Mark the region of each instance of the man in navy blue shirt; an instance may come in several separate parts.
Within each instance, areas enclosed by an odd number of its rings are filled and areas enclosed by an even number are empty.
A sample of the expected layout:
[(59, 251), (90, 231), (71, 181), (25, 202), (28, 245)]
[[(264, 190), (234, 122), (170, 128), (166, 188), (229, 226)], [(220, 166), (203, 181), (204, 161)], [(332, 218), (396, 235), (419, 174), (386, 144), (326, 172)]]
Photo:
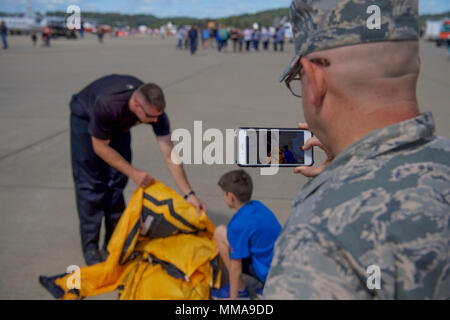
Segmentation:
[[(224, 299), (249, 298), (248, 289), (242, 277), (242, 273), (248, 274), (263, 284), (265, 283), (273, 255), (273, 246), (281, 231), (281, 227), (275, 215), (260, 201), (251, 200), (253, 186), (251, 178), (243, 169), (229, 172), (222, 176), (218, 183), (222, 190), (224, 199), (229, 208), (236, 210), (236, 212), (227, 226), (222, 225), (217, 227), (214, 235), (217, 243), (220, 255), (229, 274), (229, 284), (219, 290), (213, 290), (212, 297), (216, 299)], [(263, 293), (261, 288), (257, 294)]]
[(123, 192), (129, 177), (138, 185), (144, 188), (152, 183), (153, 177), (146, 172), (131, 166), (131, 143), (130, 128), (141, 123), (151, 125), (156, 136), (160, 151), (173, 178), (187, 201), (194, 205), (199, 213), (206, 210), (205, 204), (197, 198), (188, 181), (183, 166), (172, 163), (171, 156), (173, 145), (170, 136), (169, 118), (165, 112), (165, 97), (160, 87), (152, 83), (145, 84), (140, 80), (130, 75), (108, 75), (93, 82), (72, 97), (70, 104), (71, 114), (71, 147), (73, 176), (75, 185), (77, 208), (79, 216), (82, 247), (85, 260), (88, 265), (95, 264), (104, 260), (106, 252), (99, 251), (99, 235), (103, 217), (104, 217), (106, 230), (104, 246), (104, 250), (125, 207)]

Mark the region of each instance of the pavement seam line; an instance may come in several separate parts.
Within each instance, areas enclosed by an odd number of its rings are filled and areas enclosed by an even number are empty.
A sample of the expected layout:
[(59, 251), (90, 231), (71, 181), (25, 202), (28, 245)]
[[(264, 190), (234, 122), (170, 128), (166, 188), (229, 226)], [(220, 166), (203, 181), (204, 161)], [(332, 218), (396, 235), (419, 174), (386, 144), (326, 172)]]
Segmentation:
[(46, 142), (47, 141), (60, 135), (66, 133), (70, 129), (66, 128), (64, 130), (60, 131), (57, 132), (51, 135), (37, 141), (33, 143), (13, 151), (7, 154), (0, 157), (0, 162), (5, 160), (18, 154), (36, 146)]

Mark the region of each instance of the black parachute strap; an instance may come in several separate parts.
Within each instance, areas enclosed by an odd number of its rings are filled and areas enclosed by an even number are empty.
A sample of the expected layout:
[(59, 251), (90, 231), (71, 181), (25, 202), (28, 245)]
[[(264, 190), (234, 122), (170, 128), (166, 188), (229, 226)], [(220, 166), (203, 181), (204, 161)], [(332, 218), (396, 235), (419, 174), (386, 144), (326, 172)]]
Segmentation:
[(148, 200), (154, 204), (154, 205), (159, 206), (167, 205), (169, 209), (170, 215), (182, 223), (187, 227), (193, 230), (198, 231), (205, 231), (206, 229), (201, 230), (196, 227), (190, 223), (180, 215), (179, 214), (175, 212), (173, 205), (173, 201), (172, 199), (168, 199), (160, 201), (152, 197), (146, 193), (144, 193), (144, 198)]
[(157, 258), (153, 255), (150, 254), (149, 256), (153, 264), (160, 264), (170, 276), (171, 276), (178, 279), (187, 280), (187, 277), (185, 273), (179, 269), (174, 265), (170, 263)]
[(41, 284), (54, 298), (59, 299), (63, 298), (65, 291), (59, 286), (55, 283), (55, 279), (61, 278), (67, 275), (68, 274), (65, 273), (51, 277), (41, 276), (39, 278), (40, 285)]
[(80, 300), (84, 298), (80, 296), (80, 292), (79, 289), (72, 289), (67, 292), (75, 295), (76, 295), (78, 300)]
[(146, 236), (153, 238), (166, 237), (178, 233), (180, 230), (175, 226), (165, 219), (164, 215), (153, 212), (153, 211), (145, 206), (143, 205), (141, 215), (144, 222), (148, 216), (153, 216), (153, 221), (149, 229), (146, 233)]
[(56, 279), (65, 277), (68, 273), (63, 273), (65, 274), (62, 274), (51, 277), (40, 276), (39, 279), (40, 284), (46, 289), (48, 290), (51, 295), (57, 299), (62, 299), (66, 293), (70, 293), (76, 295), (78, 300), (79, 299), (83, 299), (82, 298), (78, 289), (72, 289), (65, 291), (59, 286), (55, 283)]
[[(119, 265), (123, 265), (127, 263), (130, 259), (127, 259), (126, 260), (122, 262), (123, 258), (125, 255), (129, 247), (133, 241), (133, 240), (139, 231), (140, 227), (140, 221), (138, 221), (134, 226), (131, 231), (129, 235), (127, 237), (123, 248), (119, 259)], [(132, 256), (130, 254), (130, 256), (129, 258)]]
[(116, 289), (118, 292), (118, 299), (120, 299), (122, 295), (125, 288), (124, 284), (120, 284)]

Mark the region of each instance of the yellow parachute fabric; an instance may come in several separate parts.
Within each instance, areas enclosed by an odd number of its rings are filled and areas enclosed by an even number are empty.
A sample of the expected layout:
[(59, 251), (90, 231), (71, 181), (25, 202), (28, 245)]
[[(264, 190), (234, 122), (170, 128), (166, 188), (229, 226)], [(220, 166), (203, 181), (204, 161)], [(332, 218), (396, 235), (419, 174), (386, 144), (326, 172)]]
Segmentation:
[[(64, 299), (82, 298), (102, 294), (120, 289), (120, 299), (209, 299), (210, 286), (219, 287), (220, 276), (218, 250), (213, 237), (215, 226), (204, 213), (199, 217), (195, 208), (174, 191), (157, 180), (145, 190), (139, 188), (135, 191), (127, 207), (123, 213), (110, 240), (107, 248), (109, 255), (106, 261), (95, 265), (80, 268), (80, 287), (76, 291), (70, 288), (74, 276), (70, 274), (45, 279), (52, 282), (50, 286), (40, 282), (55, 296)], [(146, 231), (141, 227), (147, 220)], [(60, 294), (55, 294), (55, 287)]]
[(123, 273), (127, 275), (123, 281), (123, 288), (120, 293), (120, 300), (149, 300), (147, 299), (157, 300), (161, 299), (168, 300), (178, 300), (182, 299), (191, 300), (202, 300), (209, 299), (209, 293), (210, 287), (207, 280), (208, 272), (211, 268), (207, 263), (203, 264), (199, 270), (195, 271), (188, 281), (170, 276), (160, 264), (153, 264), (146, 262), (145, 255), (140, 260), (134, 261), (128, 265), (127, 272)]
[(183, 272), (188, 281), (196, 270), (200, 268), (206, 261), (211, 261), (211, 257), (217, 256), (217, 251), (216, 246), (211, 244), (211, 239), (191, 234), (180, 234), (165, 238), (156, 239), (149, 241), (143, 241), (138, 244), (135, 251), (138, 252), (147, 253), (173, 265)]

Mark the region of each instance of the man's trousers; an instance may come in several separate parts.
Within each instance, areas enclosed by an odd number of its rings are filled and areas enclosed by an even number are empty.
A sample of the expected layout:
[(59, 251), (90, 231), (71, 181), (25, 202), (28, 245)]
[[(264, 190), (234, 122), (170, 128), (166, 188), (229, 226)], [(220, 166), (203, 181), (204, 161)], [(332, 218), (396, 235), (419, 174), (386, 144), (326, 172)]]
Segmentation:
[[(105, 224), (106, 230), (104, 248), (105, 250), (109, 240), (120, 217), (125, 208), (125, 201), (123, 195), (123, 191), (129, 178), (110, 166), (93, 151), (92, 138), (88, 131), (89, 120), (78, 117), (72, 114), (71, 117), (71, 145), (72, 167), (75, 188), (77, 208), (80, 222), (80, 228), (81, 240), (83, 252), (86, 259), (86, 252), (99, 249), (99, 235), (103, 217), (105, 218)], [(111, 139), (110, 146), (118, 152), (125, 159), (130, 162), (132, 157), (131, 150), (131, 134), (128, 132), (119, 135)]]

